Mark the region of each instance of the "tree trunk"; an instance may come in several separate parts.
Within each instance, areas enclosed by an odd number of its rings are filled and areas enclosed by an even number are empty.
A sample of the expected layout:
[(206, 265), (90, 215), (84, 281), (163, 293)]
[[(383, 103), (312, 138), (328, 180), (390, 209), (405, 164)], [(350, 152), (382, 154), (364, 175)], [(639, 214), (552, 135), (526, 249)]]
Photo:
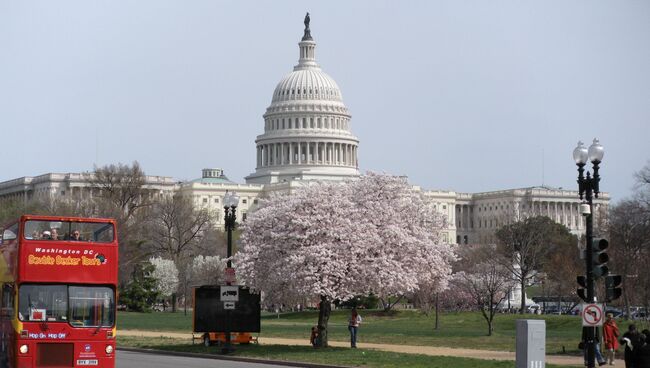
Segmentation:
[[(187, 303), (188, 299), (187, 294), (187, 282), (186, 282), (185, 281), (184, 292), (184, 315), (187, 316)], [(187, 278), (186, 280), (187, 281)]]
[(481, 313), (485, 320), (486, 320), (488, 327), (488, 336), (490, 336), (492, 335), (493, 327), (493, 315), (490, 311), (490, 315), (489, 316), (485, 309), (487, 307), (483, 306), (481, 308)]
[(178, 294), (174, 293), (172, 295), (172, 311), (174, 314), (177, 310), (177, 295)]
[(319, 306), (319, 314), (318, 323), (317, 330), (318, 328), (319, 337), (317, 347), (328, 347), (328, 339), (327, 332), (328, 322), (330, 317), (331, 311), (331, 304), (329, 300), (326, 296), (321, 296)]
[(525, 290), (525, 278), (522, 277), (521, 280), (521, 297), (520, 314), (524, 314), (525, 312), (525, 301), (526, 297)]
[(438, 330), (439, 328), (439, 293), (436, 293), (435, 298), (435, 328), (433, 329)]
[(626, 312), (625, 313), (625, 319), (627, 320), (631, 319), (630, 312), (631, 311), (630, 306), (630, 300), (628, 292), (627, 283), (625, 275), (624, 274), (622, 285), (625, 308)]

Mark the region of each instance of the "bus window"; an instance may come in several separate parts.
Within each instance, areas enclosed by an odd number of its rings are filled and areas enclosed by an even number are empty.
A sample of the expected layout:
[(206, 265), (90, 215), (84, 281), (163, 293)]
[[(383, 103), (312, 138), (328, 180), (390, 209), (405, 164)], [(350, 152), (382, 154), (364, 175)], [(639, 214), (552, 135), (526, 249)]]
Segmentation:
[(114, 290), (108, 287), (94, 287), (86, 286), (82, 287), (74, 286), (69, 286), (70, 300), (70, 324), (76, 327), (112, 327), (114, 323)]
[[(114, 241), (114, 226), (109, 223), (87, 222), (77, 222), (34, 220), (29, 220), (25, 222), (24, 234), (26, 240), (34, 240), (38, 239), (43, 240), (75, 241), (90, 242), (109, 243)], [(79, 238), (74, 236), (75, 232), (79, 234)], [(53, 234), (58, 234), (55, 240)]]
[(25, 284), (20, 286), (19, 291), (19, 318), (23, 321), (37, 321), (58, 322), (67, 321), (67, 306), (68, 302), (66, 285), (49, 285)]

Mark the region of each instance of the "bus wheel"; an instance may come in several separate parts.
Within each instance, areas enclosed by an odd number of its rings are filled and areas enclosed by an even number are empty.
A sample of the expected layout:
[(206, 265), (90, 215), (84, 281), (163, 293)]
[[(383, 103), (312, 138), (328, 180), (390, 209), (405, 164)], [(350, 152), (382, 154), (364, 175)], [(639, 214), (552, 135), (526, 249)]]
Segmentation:
[(208, 347), (212, 345), (211, 341), (210, 340), (209, 334), (205, 334), (203, 339), (204, 345), (204, 346)]

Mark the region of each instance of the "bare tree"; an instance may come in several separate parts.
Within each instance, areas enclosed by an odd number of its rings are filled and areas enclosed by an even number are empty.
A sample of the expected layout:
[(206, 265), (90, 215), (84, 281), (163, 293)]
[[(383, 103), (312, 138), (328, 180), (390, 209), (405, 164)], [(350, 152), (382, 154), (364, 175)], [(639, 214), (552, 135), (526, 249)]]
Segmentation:
[[(214, 215), (206, 208), (195, 208), (190, 198), (179, 195), (162, 197), (152, 207), (149, 220), (150, 253), (171, 259), (179, 269), (181, 277), (181, 293), (185, 296), (187, 283), (187, 269), (189, 259), (201, 253), (199, 246), (207, 231), (211, 226)], [(176, 292), (172, 296), (172, 306), (174, 312), (176, 308)]]
[(130, 277), (132, 266), (146, 259), (149, 255), (145, 250), (146, 238), (144, 232), (144, 226), (147, 216), (146, 211), (150, 205), (151, 201), (144, 186), (147, 177), (136, 160), (131, 166), (120, 164), (113, 164), (95, 168), (95, 172), (90, 179), (93, 192), (93, 201), (96, 216), (115, 218), (117, 222), (120, 252), (120, 279), (124, 282)]
[(475, 308), (479, 310), (486, 321), (488, 326), (488, 336), (491, 336), (494, 330), (493, 325), (494, 319), (498, 309), (499, 304), (503, 302), (508, 295), (508, 291), (512, 288), (513, 281), (512, 274), (508, 268), (504, 267), (503, 263), (493, 255), (496, 250), (494, 246), (487, 245), (478, 247), (465, 252), (463, 259), (459, 262), (463, 264), (460, 272), (456, 273), (452, 283), (452, 287), (462, 289), (471, 299)]
[(623, 292), (623, 299), (628, 317), (630, 310), (630, 304), (638, 289), (632, 279), (639, 278), (639, 275), (647, 273), (647, 263), (641, 262), (647, 260), (648, 248), (650, 241), (649, 235), (650, 219), (647, 209), (643, 202), (633, 199), (623, 201), (611, 208), (609, 224), (610, 239), (612, 244), (611, 251), (612, 264), (623, 276), (622, 286)]
[(107, 165), (102, 167), (95, 167), (94, 174), (90, 180), (91, 185), (95, 188), (99, 189), (98, 196), (104, 199), (118, 208), (121, 212), (121, 216), (126, 220), (132, 219), (140, 208), (148, 206), (150, 203), (144, 186), (146, 181), (146, 177), (138, 162), (135, 160), (131, 166), (125, 165), (120, 163)]
[(155, 203), (151, 211), (150, 224), (151, 245), (154, 253), (168, 257), (176, 262), (193, 255), (191, 251), (199, 244), (213, 220), (213, 214), (206, 208), (194, 208), (191, 198), (178, 195), (164, 197)]

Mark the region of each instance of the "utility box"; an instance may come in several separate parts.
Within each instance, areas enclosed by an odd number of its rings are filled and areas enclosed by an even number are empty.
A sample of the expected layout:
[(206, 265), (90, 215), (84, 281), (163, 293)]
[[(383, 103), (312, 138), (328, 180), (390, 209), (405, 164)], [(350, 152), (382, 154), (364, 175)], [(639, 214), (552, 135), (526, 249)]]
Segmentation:
[(516, 320), (516, 368), (545, 368), (545, 320)]

